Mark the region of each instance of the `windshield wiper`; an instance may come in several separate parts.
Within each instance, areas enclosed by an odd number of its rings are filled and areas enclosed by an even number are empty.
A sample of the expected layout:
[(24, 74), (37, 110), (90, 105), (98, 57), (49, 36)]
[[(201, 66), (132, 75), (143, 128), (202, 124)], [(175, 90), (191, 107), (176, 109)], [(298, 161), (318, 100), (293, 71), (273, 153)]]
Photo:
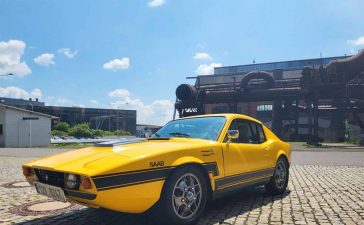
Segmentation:
[(173, 132), (168, 134), (171, 136), (180, 137), (190, 137), (190, 135), (183, 133), (177, 132)]

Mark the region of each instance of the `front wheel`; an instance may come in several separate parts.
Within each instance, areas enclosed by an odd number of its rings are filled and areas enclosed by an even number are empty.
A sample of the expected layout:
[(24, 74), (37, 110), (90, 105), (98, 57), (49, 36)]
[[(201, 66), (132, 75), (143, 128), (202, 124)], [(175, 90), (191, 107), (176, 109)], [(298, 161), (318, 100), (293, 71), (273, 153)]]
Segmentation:
[(178, 224), (185, 225), (195, 223), (201, 215), (205, 207), (207, 200), (207, 192), (206, 179), (200, 170), (193, 166), (183, 166), (172, 174), (166, 181), (159, 204), (158, 217), (164, 224)]
[(286, 189), (288, 184), (289, 174), (289, 166), (288, 162), (284, 157), (280, 157), (277, 162), (276, 165), (275, 169), (274, 174), (271, 178), (268, 184), (265, 185), (265, 187), (266, 191), (274, 195), (282, 194)]

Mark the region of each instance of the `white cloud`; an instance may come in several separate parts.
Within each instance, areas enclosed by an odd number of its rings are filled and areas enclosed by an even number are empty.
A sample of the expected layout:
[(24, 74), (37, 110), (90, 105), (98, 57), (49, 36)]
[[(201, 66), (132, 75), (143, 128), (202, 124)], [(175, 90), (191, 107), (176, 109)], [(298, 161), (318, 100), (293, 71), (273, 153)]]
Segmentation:
[(21, 88), (13, 86), (8, 86), (10, 87), (1, 88), (0, 86), (0, 95), (1, 97), (14, 98), (21, 98), (25, 99), (32, 98), (36, 98), (41, 99), (42, 97), (42, 93), (40, 89), (34, 89), (30, 92), (27, 91)]
[(26, 45), (23, 41), (17, 40), (10, 40), (6, 42), (0, 42), (0, 75), (11, 73), (16, 75), (19, 76), (24, 76), (28, 75), (32, 72), (31, 70), (24, 61), (21, 61), (21, 56), (23, 55)]
[(136, 98), (132, 98), (128, 95), (129, 96), (121, 96), (120, 99), (110, 103), (112, 108), (127, 109), (137, 110), (137, 123), (142, 123), (159, 125), (163, 125), (167, 122), (172, 119), (174, 106), (173, 103), (168, 100), (163, 99), (161, 100), (156, 100), (149, 104), (144, 103), (141, 99)]
[(347, 43), (353, 46), (364, 46), (364, 36), (362, 36), (354, 40), (347, 40)]
[(47, 66), (51, 65), (55, 63), (54, 60), (54, 56), (55, 58), (54, 54), (50, 53), (45, 53), (38, 56), (39, 57), (34, 58), (34, 62), (39, 65), (43, 66)]
[(94, 100), (90, 100), (90, 103), (96, 105), (99, 103), (98, 101), (93, 99)]
[(103, 68), (107, 70), (116, 71), (121, 70), (125, 70), (129, 68), (129, 58), (125, 57), (124, 57), (120, 59), (114, 59), (104, 64), (103, 63)]
[(148, 6), (151, 7), (158, 7), (163, 5), (167, 2), (164, 0), (151, 0), (148, 2)]
[(200, 52), (196, 53), (193, 57), (193, 59), (200, 60), (210, 60), (214, 59), (207, 53), (203, 52)]
[(130, 96), (130, 92), (128, 90), (124, 89), (116, 89), (114, 90), (109, 92), (108, 95), (110, 97), (128, 97)]
[(75, 57), (78, 53), (78, 52), (77, 50), (73, 51), (72, 51), (68, 48), (62, 48), (58, 50), (59, 53), (64, 54), (67, 58), (71, 59)]
[(209, 65), (205, 64), (199, 65), (197, 69), (196, 68), (196, 73), (199, 75), (210, 75), (214, 74), (214, 69), (215, 67), (219, 67), (223, 66), (219, 63), (212, 63)]

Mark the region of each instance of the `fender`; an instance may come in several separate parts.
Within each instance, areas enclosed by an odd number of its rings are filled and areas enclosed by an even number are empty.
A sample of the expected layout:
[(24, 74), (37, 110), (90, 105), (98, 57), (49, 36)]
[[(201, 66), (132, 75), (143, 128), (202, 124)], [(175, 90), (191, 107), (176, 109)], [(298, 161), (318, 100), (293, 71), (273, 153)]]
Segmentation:
[(283, 155), (287, 158), (289, 165), (290, 163), (290, 158), (286, 153), (284, 150), (280, 149), (281, 150), (278, 150), (275, 158), (275, 162), (277, 162), (278, 158)]
[(214, 175), (215, 177), (218, 173), (217, 168), (217, 163), (215, 166), (216, 170), (212, 167), (211, 166), (212, 163), (204, 163), (201, 159), (191, 156), (187, 156), (179, 158), (172, 163), (171, 166), (177, 167), (180, 166), (187, 164), (197, 164), (199, 165), (206, 170), (210, 183), (210, 185), (212, 190), (215, 190), (215, 184)]

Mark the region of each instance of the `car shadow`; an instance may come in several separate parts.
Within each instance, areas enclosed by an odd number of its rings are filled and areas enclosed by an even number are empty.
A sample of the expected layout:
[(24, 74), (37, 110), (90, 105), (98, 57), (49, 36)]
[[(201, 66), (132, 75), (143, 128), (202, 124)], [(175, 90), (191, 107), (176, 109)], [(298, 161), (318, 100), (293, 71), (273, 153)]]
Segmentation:
[[(254, 188), (247, 188), (208, 203), (204, 214), (197, 224), (200, 225), (209, 225), (222, 223), (225, 224), (233, 224), (236, 217), (240, 216), (244, 217), (247, 213), (278, 201), (289, 195), (290, 191), (288, 190), (281, 195), (272, 196), (267, 194), (262, 187), (258, 187)], [(91, 225), (112, 225), (116, 224), (139, 225), (158, 225), (158, 224), (152, 214), (148, 212), (143, 214), (127, 214), (101, 209), (84, 208), (84, 209), (57, 215), (53, 215), (26, 221), (26, 222), (17, 223), (18, 225), (49, 224), (53, 225), (66, 224), (75, 224), (80, 225), (84, 224)]]

